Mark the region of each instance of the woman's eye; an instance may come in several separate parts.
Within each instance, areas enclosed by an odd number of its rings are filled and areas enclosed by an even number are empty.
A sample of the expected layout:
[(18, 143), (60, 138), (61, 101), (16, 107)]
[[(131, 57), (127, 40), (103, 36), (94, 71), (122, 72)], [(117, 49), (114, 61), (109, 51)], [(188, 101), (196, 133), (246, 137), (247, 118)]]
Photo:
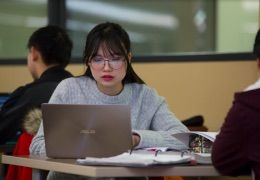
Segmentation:
[(101, 62), (104, 61), (100, 58), (94, 58), (94, 60), (93, 58), (94, 62), (98, 62), (96, 63)]

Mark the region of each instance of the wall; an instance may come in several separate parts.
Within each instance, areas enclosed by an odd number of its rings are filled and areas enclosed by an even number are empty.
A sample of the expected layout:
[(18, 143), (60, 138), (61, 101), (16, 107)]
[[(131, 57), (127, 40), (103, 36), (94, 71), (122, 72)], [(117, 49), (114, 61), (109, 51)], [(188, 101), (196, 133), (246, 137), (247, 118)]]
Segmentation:
[[(253, 83), (257, 79), (258, 75), (256, 65), (254, 61), (231, 61), (229, 62), (211, 62), (177, 63), (137, 63), (133, 65), (136, 71), (143, 79), (147, 84), (157, 89), (159, 94), (165, 97), (172, 111), (175, 112), (178, 118), (183, 119), (199, 114), (204, 115), (206, 127), (207, 125), (211, 131), (217, 131), (221, 125), (227, 112), (231, 105), (234, 92), (242, 90), (249, 84)], [(0, 66), (0, 92), (8, 92), (13, 91), (16, 87), (24, 84), (32, 80), (26, 66), (18, 65), (16, 66)], [(81, 64), (75, 65), (69, 65), (68, 69), (75, 75), (81, 75), (85, 70)]]
[(136, 64), (135, 69), (148, 84), (156, 88), (161, 95), (165, 96), (170, 107), (180, 119), (184, 119), (194, 115), (200, 114), (204, 116), (206, 125), (213, 131), (217, 131), (222, 123), (232, 101), (234, 92), (244, 89), (249, 84), (253, 83), (257, 78), (257, 69), (254, 61), (248, 62), (224, 62), (192, 63), (176, 63), (154, 64)]

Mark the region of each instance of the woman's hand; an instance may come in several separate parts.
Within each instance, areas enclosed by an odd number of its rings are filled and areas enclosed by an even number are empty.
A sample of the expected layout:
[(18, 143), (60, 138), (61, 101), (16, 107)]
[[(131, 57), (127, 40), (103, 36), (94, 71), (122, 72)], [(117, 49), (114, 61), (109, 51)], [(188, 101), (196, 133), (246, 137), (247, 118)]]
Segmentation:
[(137, 134), (132, 134), (132, 141), (133, 147), (134, 147), (138, 145), (140, 141), (140, 136)]

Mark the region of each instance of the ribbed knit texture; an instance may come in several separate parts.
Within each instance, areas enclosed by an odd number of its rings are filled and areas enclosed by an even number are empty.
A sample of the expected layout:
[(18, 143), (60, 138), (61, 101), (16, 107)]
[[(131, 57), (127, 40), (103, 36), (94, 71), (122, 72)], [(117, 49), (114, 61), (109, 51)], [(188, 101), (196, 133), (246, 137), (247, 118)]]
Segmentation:
[[(175, 116), (168, 108), (164, 98), (158, 95), (156, 91), (146, 85), (134, 83), (126, 84), (120, 94), (115, 96), (109, 96), (99, 91), (95, 81), (87, 77), (83, 77), (70, 78), (62, 81), (55, 90), (49, 102), (53, 104), (128, 104), (131, 108), (131, 120), (133, 132), (140, 134), (141, 140), (137, 148), (160, 146), (169, 147), (176, 149), (186, 149), (185, 145), (174, 138), (171, 135), (178, 132), (184, 132), (189, 131)], [(30, 149), (31, 154), (46, 154), (45, 149), (45, 144), (42, 123), (37, 134), (33, 140)]]

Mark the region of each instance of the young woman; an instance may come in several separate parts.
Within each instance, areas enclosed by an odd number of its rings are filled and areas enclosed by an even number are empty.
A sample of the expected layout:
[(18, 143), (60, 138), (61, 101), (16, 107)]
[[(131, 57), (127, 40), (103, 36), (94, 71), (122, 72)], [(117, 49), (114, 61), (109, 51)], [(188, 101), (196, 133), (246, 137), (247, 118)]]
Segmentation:
[[(91, 30), (87, 36), (84, 54), (84, 58), (87, 68), (85, 75), (80, 77), (70, 78), (61, 82), (58, 86), (50, 99), (49, 103), (76, 104), (128, 104), (131, 108), (131, 117), (133, 133), (132, 132), (133, 146), (137, 148), (160, 146), (164, 146), (171, 147), (175, 149), (180, 149), (187, 148), (181, 143), (170, 135), (179, 132), (189, 131), (175, 116), (168, 108), (164, 98), (158, 95), (155, 90), (147, 86), (144, 82), (134, 71), (131, 65), (131, 59), (130, 42), (128, 34), (122, 27), (117, 24), (106, 22), (98, 25)], [(41, 126), (30, 147), (31, 154), (45, 154), (45, 146), (43, 130)]]

